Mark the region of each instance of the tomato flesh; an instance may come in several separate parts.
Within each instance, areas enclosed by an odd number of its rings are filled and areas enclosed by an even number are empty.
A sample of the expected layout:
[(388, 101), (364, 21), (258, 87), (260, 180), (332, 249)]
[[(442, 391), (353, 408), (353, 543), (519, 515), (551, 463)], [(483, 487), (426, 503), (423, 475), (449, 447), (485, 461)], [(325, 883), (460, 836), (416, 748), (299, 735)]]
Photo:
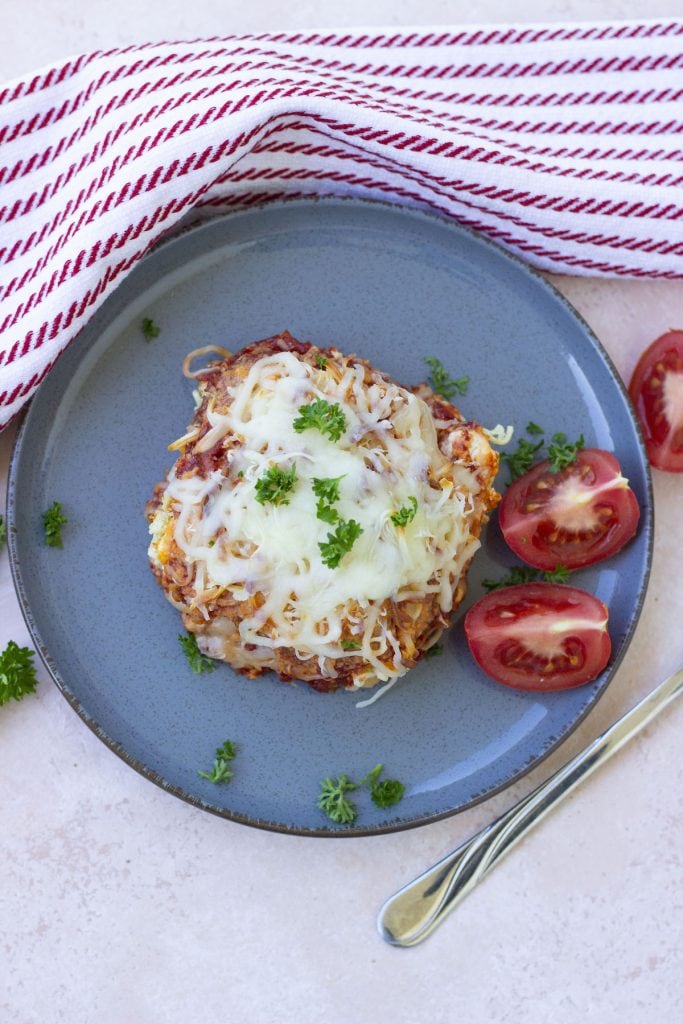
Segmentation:
[(629, 393), (641, 423), (649, 460), (654, 467), (672, 472), (683, 472), (683, 330), (669, 331), (650, 345), (641, 356), (630, 382)]
[(500, 505), (499, 522), (507, 544), (522, 560), (539, 569), (550, 570), (560, 565), (573, 569), (589, 565), (611, 556), (621, 549), (635, 534), (640, 514), (637, 499), (623, 476), (618, 462), (610, 453), (597, 449), (585, 449), (579, 452), (574, 463), (557, 473), (551, 473), (548, 461), (541, 462), (509, 486)]
[(605, 605), (591, 594), (571, 586), (547, 583), (529, 583), (502, 588), (485, 596), (468, 611), (464, 625), (470, 650), (479, 667), (491, 678), (504, 685), (519, 689), (549, 691), (582, 685), (595, 679), (607, 665), (611, 651), (611, 642), (607, 629), (608, 611)]

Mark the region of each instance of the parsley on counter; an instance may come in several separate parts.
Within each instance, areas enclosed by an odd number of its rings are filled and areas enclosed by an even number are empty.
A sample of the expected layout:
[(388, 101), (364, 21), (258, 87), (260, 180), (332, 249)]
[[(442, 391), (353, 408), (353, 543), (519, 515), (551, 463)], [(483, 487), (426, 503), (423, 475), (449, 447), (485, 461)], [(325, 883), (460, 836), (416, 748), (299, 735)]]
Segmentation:
[(37, 683), (36, 672), (33, 662), (34, 651), (25, 647), (19, 647), (14, 641), (10, 641), (0, 656), (0, 706), (12, 699), (19, 701), (26, 695), (35, 691)]

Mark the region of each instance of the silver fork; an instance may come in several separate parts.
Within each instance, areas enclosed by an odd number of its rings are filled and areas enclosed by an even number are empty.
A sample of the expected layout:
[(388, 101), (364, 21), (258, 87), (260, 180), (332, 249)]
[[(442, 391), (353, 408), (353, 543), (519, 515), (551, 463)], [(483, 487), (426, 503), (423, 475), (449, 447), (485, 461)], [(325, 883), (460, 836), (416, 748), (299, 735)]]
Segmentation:
[(380, 909), (378, 926), (381, 936), (392, 945), (407, 947), (418, 944), (432, 932), (448, 914), (543, 817), (586, 778), (648, 724), (683, 692), (683, 668), (656, 687), (642, 700), (546, 781), (493, 822), (389, 898)]

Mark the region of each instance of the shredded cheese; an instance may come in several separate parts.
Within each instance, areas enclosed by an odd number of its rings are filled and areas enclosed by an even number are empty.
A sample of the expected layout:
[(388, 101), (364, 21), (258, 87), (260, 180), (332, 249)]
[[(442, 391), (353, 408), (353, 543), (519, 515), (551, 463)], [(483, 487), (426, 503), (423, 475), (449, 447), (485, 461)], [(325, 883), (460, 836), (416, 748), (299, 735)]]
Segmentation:
[[(323, 372), (285, 350), (253, 362), (245, 378), (233, 388), (227, 413), (207, 408), (209, 430), (192, 450), (203, 453), (230, 437), (225, 471), (216, 470), (207, 477), (170, 473), (163, 500), (150, 525), (150, 557), (160, 564), (170, 522), (174, 541), (194, 569), (194, 602), (209, 623), (200, 641), (213, 656), (235, 644), (250, 645), (264, 654), (278, 647), (293, 648), (301, 662), (317, 658), (321, 676), (335, 678), (334, 660), (357, 656), (356, 688), (398, 678), (408, 669), (399, 640), (387, 622), (385, 601), (403, 602), (437, 593), (441, 612), (449, 613), (462, 572), (480, 544), (471, 527), (476, 516), (473, 496), (481, 487), (474, 470), (451, 461), (440, 451), (433, 419), (425, 401), (394, 383), (378, 378), (368, 387), (363, 365), (347, 359), (342, 372)], [(323, 564), (320, 547), (335, 527), (317, 518), (312, 478), (341, 477), (336, 508), (341, 519), (359, 522), (362, 532), (335, 569)], [(346, 420), (346, 431), (336, 443), (313, 427), (297, 433), (292, 426), (300, 409), (318, 398), (340, 405)], [(296, 483), (284, 505), (256, 501), (256, 483), (274, 464), (287, 470), (296, 464)], [(227, 592), (246, 609), (238, 624), (211, 621), (205, 607), (213, 594)], [(390, 518), (413, 498), (417, 501), (417, 513), (407, 525), (398, 528)], [(350, 632), (360, 647), (350, 650), (339, 641)], [(191, 431), (174, 446), (193, 440)]]

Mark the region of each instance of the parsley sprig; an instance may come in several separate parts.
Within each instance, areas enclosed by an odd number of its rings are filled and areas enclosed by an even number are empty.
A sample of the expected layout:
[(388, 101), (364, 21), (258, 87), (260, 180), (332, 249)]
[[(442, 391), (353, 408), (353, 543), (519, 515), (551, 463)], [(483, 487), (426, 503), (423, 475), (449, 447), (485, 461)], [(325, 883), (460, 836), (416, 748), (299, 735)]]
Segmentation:
[(0, 549), (1, 549), (6, 540), (7, 532), (5, 523), (2, 515), (0, 515)]
[(403, 527), (410, 523), (415, 517), (417, 511), (418, 503), (416, 497), (410, 496), (408, 499), (408, 505), (402, 507), (395, 513), (390, 516), (392, 523), (398, 527)]
[(448, 400), (452, 399), (457, 394), (464, 396), (467, 392), (470, 379), (467, 375), (456, 379), (450, 377), (447, 371), (438, 358), (434, 357), (425, 357), (425, 361), (430, 368), (429, 383), (434, 393)]
[(357, 819), (357, 805), (345, 795), (364, 786), (369, 786), (372, 801), (379, 809), (385, 809), (398, 803), (402, 798), (406, 787), (399, 781), (395, 779), (380, 780), (379, 777), (383, 770), (383, 764), (378, 764), (357, 784), (344, 773), (336, 778), (329, 777), (322, 781), (317, 806), (333, 821), (339, 824), (351, 824)]
[(190, 667), (193, 672), (197, 674), (214, 671), (218, 667), (214, 660), (205, 655), (199, 650), (197, 642), (196, 635), (188, 632), (186, 635), (178, 634), (178, 640), (182, 649), (186, 656)]
[(198, 775), (215, 784), (226, 782), (230, 780), (233, 776), (233, 772), (229, 765), (236, 755), (236, 746), (234, 742), (230, 740), (226, 740), (223, 744), (216, 749), (212, 768), (209, 772), (198, 770)]
[(557, 473), (570, 465), (575, 461), (579, 451), (583, 449), (585, 445), (585, 440), (582, 433), (574, 444), (568, 442), (567, 437), (564, 433), (555, 433), (551, 439), (551, 443), (548, 447), (548, 456), (550, 463), (550, 472)]
[(322, 557), (323, 563), (330, 568), (336, 568), (342, 559), (351, 549), (363, 530), (359, 523), (352, 519), (347, 521), (339, 519), (335, 531), (328, 533), (325, 541), (318, 544)]
[(36, 671), (33, 663), (34, 651), (25, 647), (19, 647), (14, 641), (10, 641), (0, 656), (0, 706), (12, 699), (19, 701), (26, 695), (35, 691), (37, 683)]
[(255, 486), (256, 500), (262, 504), (271, 503), (276, 506), (289, 504), (289, 495), (296, 485), (296, 467), (294, 463), (290, 470), (284, 470), (277, 466), (270, 467), (263, 476), (258, 479)]
[(312, 478), (312, 485), (314, 493), (318, 499), (316, 510), (317, 518), (330, 524), (338, 522), (340, 517), (336, 509), (331, 506), (340, 499), (340, 482), (343, 478), (344, 474), (336, 478)]
[(361, 649), (362, 644), (358, 641), (346, 639), (341, 639), (340, 644), (343, 650), (348, 651), (358, 650)]
[(566, 583), (571, 576), (571, 572), (567, 567), (560, 565), (550, 571), (543, 571), (529, 567), (513, 567), (507, 575), (498, 579), (482, 579), (482, 586), (489, 592), (508, 586), (538, 581), (542, 581), (554, 583)]
[(335, 442), (339, 440), (347, 427), (346, 418), (339, 404), (332, 404), (323, 399), (315, 399), (312, 403), (299, 407), (298, 411), (299, 415), (294, 420), (293, 427), (296, 432), (300, 433), (308, 429), (316, 429)]
[(320, 794), (316, 805), (334, 822), (341, 824), (349, 824), (356, 820), (357, 812), (355, 803), (346, 797), (346, 793), (358, 789), (357, 784), (353, 782), (345, 774), (335, 778), (329, 777), (322, 781)]
[[(521, 438), (516, 449), (512, 452), (501, 454), (501, 458), (508, 463), (511, 475), (511, 481), (517, 479), (526, 473), (538, 459), (543, 459), (542, 450), (546, 447), (544, 439), (545, 432), (543, 428), (531, 420), (526, 427), (526, 433), (533, 436), (538, 436), (542, 439), (534, 443), (525, 438)], [(552, 473), (557, 473), (566, 468), (574, 462), (579, 452), (585, 445), (585, 440), (582, 433), (574, 444), (569, 442), (565, 433), (556, 433), (551, 436), (545, 457), (549, 460), (549, 468)]]
[(145, 317), (142, 321), (141, 328), (144, 338), (148, 342), (159, 336), (160, 332), (160, 329), (151, 318)]
[(59, 502), (54, 501), (50, 508), (43, 514), (43, 521), (45, 541), (48, 546), (62, 548), (63, 544), (61, 530), (63, 525), (67, 525), (68, 519), (62, 514), (62, 507)]
[(327, 366), (327, 357), (318, 352), (315, 356), (315, 363), (318, 368), (322, 370), (325, 370)]

